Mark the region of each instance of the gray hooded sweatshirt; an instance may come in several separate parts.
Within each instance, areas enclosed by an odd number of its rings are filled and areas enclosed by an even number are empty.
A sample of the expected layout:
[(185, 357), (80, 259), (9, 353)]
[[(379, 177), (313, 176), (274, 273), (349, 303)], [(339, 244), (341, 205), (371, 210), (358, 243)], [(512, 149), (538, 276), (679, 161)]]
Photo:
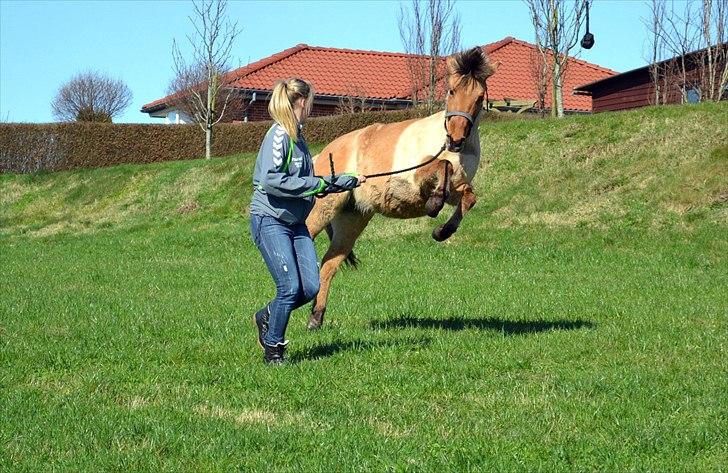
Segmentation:
[(304, 223), (313, 206), (315, 194), (352, 190), (357, 184), (357, 176), (350, 174), (335, 175), (333, 181), (313, 175), (313, 161), (300, 128), (298, 141), (294, 142), (282, 126), (275, 122), (265, 136), (257, 157), (253, 177), (254, 192), (249, 213), (256, 215), (273, 217), (289, 224)]

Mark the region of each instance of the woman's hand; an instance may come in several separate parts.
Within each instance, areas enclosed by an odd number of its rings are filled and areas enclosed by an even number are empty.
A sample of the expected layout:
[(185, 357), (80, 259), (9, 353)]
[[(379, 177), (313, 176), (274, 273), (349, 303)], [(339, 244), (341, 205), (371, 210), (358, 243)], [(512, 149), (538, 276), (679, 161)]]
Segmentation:
[(362, 174), (363, 175), (358, 175), (356, 176), (357, 180), (357, 187), (365, 182), (366, 182), (367, 178), (366, 176)]

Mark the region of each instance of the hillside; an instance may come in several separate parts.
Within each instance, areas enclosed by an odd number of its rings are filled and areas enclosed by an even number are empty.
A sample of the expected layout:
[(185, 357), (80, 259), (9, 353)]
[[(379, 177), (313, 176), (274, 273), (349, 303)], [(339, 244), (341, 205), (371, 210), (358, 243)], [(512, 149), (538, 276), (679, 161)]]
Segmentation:
[[(570, 117), (565, 119), (488, 121), (481, 124), (483, 151), (481, 168), (474, 183), (480, 202), (466, 221), (467, 226), (502, 226), (525, 225), (608, 227), (616, 225), (658, 228), (665, 226), (689, 226), (696, 221), (728, 223), (728, 103), (642, 109), (630, 112)], [(125, 165), (109, 168), (34, 175), (0, 175), (0, 234), (41, 236), (69, 232), (88, 232), (110, 227), (156, 226), (186, 219), (217, 221), (242, 215), (249, 200), (254, 154), (243, 154), (230, 157), (146, 165)], [(426, 219), (393, 224), (403, 231), (415, 232), (432, 226)]]

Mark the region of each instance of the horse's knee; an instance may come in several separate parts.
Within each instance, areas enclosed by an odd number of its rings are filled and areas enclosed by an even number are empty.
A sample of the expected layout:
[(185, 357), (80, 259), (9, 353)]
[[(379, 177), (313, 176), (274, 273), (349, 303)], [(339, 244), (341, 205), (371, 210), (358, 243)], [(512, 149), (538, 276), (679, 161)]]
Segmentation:
[(477, 203), (477, 198), (475, 194), (470, 190), (464, 193), (462, 197), (461, 203), (463, 210), (468, 211)]
[[(450, 197), (450, 176), (452, 175), (453, 167), (449, 160), (443, 160), (441, 165), (437, 168), (436, 174), (437, 178), (437, 182), (434, 189), (432, 190), (425, 203), (425, 208), (427, 215), (433, 218), (437, 216), (444, 206)], [(441, 169), (443, 174), (442, 176), (438, 175)]]

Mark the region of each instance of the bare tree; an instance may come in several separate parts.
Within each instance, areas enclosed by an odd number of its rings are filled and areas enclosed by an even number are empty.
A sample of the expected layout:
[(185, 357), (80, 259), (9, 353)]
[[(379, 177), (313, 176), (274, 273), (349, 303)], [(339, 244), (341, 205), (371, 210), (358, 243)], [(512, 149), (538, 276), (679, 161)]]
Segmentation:
[(353, 84), (347, 84), (344, 89), (344, 95), (339, 99), (339, 103), (337, 106), (337, 114), (350, 114), (363, 112), (371, 110), (373, 108), (366, 102), (366, 94), (360, 86)]
[[(683, 3), (684, 9), (680, 12), (673, 1), (670, 6), (670, 10), (665, 16), (665, 20), (663, 37), (666, 43), (668, 54), (675, 57), (674, 61), (667, 62), (676, 66), (679, 76), (678, 80), (674, 80), (674, 73), (670, 85), (679, 90), (682, 102), (688, 102), (688, 90), (695, 90), (688, 78), (688, 54), (698, 48), (700, 34), (693, 20), (698, 10), (694, 8), (694, 2), (690, 0)], [(668, 95), (670, 90), (665, 90)]]
[(642, 18), (642, 22), (648, 30), (649, 34), (649, 57), (647, 58), (650, 64), (649, 69), (654, 91), (651, 100), (653, 104), (658, 105), (665, 102), (666, 94), (663, 90), (663, 82), (666, 76), (665, 71), (665, 66), (662, 62), (664, 56), (665, 42), (663, 35), (663, 31), (665, 19), (665, 10), (666, 4), (664, 0), (649, 0), (650, 18)]
[(546, 110), (547, 108), (546, 99), (549, 83), (549, 66), (547, 62), (547, 57), (542, 50), (538, 49), (537, 51), (532, 51), (530, 55), (531, 70), (534, 81), (537, 100), (536, 105), (542, 117), (545, 116)]
[(406, 53), (410, 55), (407, 60), (407, 66), (411, 81), (413, 105), (417, 105), (420, 102), (425, 102), (429, 113), (434, 111), (437, 94), (437, 83), (444, 70), (442, 58), (455, 52), (460, 49), (460, 19), (455, 9), (455, 0), (428, 0), (425, 10), (418, 0), (412, 0), (408, 9), (401, 3), (398, 18), (400, 36)]
[(60, 121), (78, 121), (111, 122), (113, 118), (118, 116), (128, 107), (132, 100), (132, 92), (124, 82), (119, 79), (113, 79), (95, 71), (86, 71), (78, 74), (61, 86), (51, 104), (53, 116)]
[(704, 48), (700, 64), (700, 87), (703, 100), (716, 101), (721, 100), (726, 92), (726, 85), (728, 85), (728, 45), (726, 45), (726, 32), (728, 20), (728, 0), (703, 0), (700, 18), (700, 28), (702, 43)]
[(673, 1), (668, 3), (663, 0), (651, 0), (652, 17), (650, 21), (650, 29), (652, 53), (650, 70), (655, 91), (655, 104), (674, 102), (676, 94), (683, 103), (690, 101), (719, 100), (724, 96), (728, 78), (728, 49), (725, 42), (728, 0), (689, 0), (678, 3)]
[(190, 61), (185, 59), (175, 39), (173, 44), (174, 76), (168, 91), (176, 97), (175, 104), (199, 125), (205, 133), (206, 159), (211, 157), (213, 134), (213, 126), (223, 119), (235, 90), (226, 86), (231, 78), (227, 77), (233, 44), (240, 31), (236, 23), (231, 23), (227, 18), (227, 0), (200, 0), (193, 2), (194, 13), (189, 19), (195, 30), (194, 34), (186, 36), (192, 51)]
[(569, 53), (577, 45), (579, 32), (583, 20), (587, 0), (524, 0), (528, 7), (530, 12), (535, 33), (536, 43), (545, 64), (550, 66), (550, 81), (552, 88), (551, 116), (563, 117), (563, 82), (570, 57)]

